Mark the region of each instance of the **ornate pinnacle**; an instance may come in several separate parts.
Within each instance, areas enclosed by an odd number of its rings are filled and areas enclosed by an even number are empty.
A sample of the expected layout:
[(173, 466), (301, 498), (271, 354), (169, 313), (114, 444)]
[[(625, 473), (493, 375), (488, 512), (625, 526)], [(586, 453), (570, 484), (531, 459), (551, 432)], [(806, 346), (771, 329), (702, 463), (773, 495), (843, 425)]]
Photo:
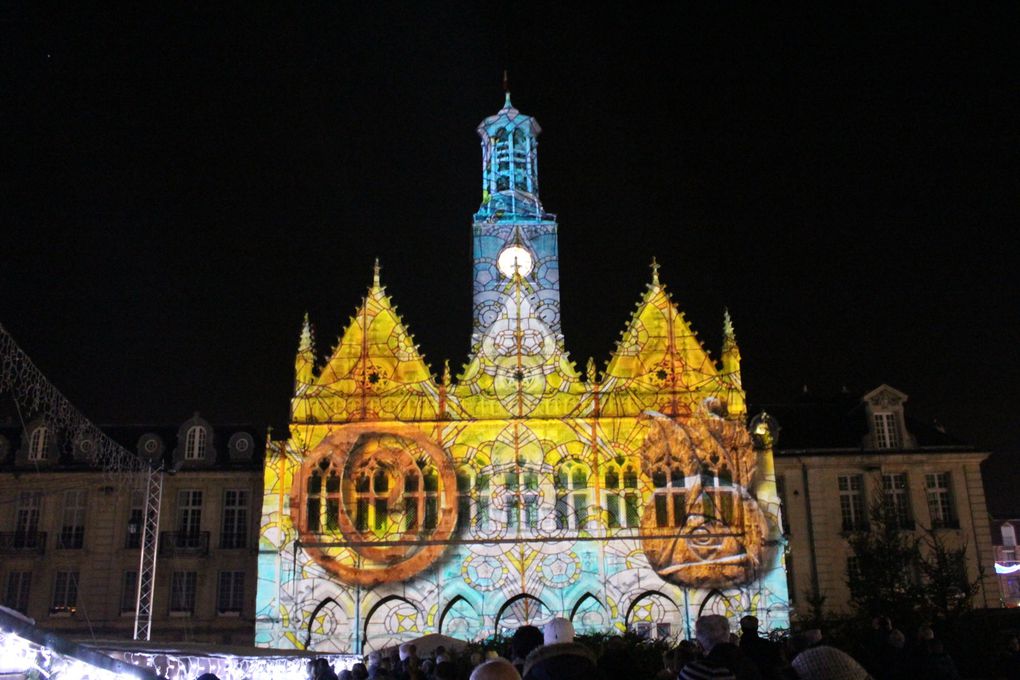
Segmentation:
[(735, 340), (735, 334), (730, 314), (728, 308), (724, 308), (724, 327), (723, 329), (724, 339), (729, 340)]
[(596, 365), (594, 359), (590, 356), (587, 361), (586, 368), (586, 376), (588, 384), (594, 384), (596, 381)]
[(650, 267), (652, 271), (652, 285), (656, 287), (660, 286), (659, 279), (659, 270), (660, 266), (657, 262), (656, 258), (653, 256)]
[(376, 257), (374, 262), (373, 271), (373, 288), (380, 288), (380, 274), (381, 268), (378, 257)]
[(312, 351), (314, 348), (314, 333), (309, 320), (309, 314), (305, 311), (299, 345), (299, 352)]
[(445, 387), (449, 387), (451, 384), (451, 376), (449, 364), (449, 359), (444, 360), (444, 366), (442, 376), (442, 383)]

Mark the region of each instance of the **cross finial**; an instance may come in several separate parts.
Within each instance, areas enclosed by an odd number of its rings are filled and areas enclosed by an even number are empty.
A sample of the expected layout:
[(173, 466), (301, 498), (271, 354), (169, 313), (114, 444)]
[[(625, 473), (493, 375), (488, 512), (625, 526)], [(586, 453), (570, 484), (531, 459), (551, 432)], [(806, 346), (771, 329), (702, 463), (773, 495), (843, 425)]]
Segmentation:
[(381, 267), (377, 256), (374, 261), (373, 272), (373, 287), (378, 288), (380, 287), (380, 275)]
[(659, 282), (659, 270), (660, 266), (657, 262), (656, 258), (653, 256), (650, 267), (652, 271), (652, 285), (656, 287), (660, 285)]

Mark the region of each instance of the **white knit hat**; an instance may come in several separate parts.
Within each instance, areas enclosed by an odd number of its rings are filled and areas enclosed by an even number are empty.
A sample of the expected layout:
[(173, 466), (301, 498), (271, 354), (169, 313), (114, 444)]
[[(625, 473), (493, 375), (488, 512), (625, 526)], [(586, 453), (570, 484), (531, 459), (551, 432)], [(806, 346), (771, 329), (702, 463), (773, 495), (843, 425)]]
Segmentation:
[(544, 644), (548, 645), (553, 644), (571, 642), (574, 640), (574, 629), (571, 622), (567, 619), (558, 616), (544, 626)]

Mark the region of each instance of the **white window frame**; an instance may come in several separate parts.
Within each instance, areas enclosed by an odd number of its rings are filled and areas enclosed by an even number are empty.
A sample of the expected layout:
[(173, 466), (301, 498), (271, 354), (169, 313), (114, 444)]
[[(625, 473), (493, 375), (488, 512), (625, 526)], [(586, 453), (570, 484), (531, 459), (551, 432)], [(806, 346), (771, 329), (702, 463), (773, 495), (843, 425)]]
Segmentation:
[(169, 612), (171, 616), (190, 616), (194, 614), (195, 609), (197, 586), (197, 571), (173, 571), (171, 578), (171, 589), (169, 605)]
[(890, 411), (882, 411), (873, 413), (873, 419), (875, 434), (875, 448), (880, 449), (893, 449), (900, 448), (901, 442), (897, 413)]
[(913, 523), (910, 505), (909, 492), (909, 482), (907, 473), (903, 472), (882, 473), (882, 489), (884, 498), (898, 529), (909, 528)]
[(48, 427), (43, 424), (34, 430), (30, 435), (28, 451), (28, 462), (34, 462), (45, 461), (47, 458), (47, 454), (50, 442), (50, 436)]
[(865, 527), (867, 518), (864, 494), (863, 474), (842, 474), (837, 477), (842, 532), (846, 532), (859, 530)]
[(50, 611), (51, 615), (71, 615), (76, 611), (79, 585), (79, 571), (58, 571), (55, 575), (53, 592)]
[(247, 548), (248, 528), (249, 493), (247, 489), (228, 489), (224, 491), (223, 512), (221, 531), (221, 548)]
[(244, 606), (245, 571), (231, 571), (220, 571), (218, 576), (217, 591), (217, 614), (223, 616), (240, 616)]
[(185, 438), (185, 460), (204, 460), (207, 447), (207, 433), (205, 428), (200, 425), (193, 425), (187, 431)]
[(952, 490), (952, 476), (947, 470), (940, 472), (930, 472), (925, 474), (925, 491), (932, 527), (955, 528), (958, 522)]
[(57, 544), (59, 549), (79, 549), (83, 547), (83, 540), (85, 528), (86, 498), (86, 492), (82, 489), (73, 489), (64, 491), (63, 498), (62, 525)]
[(178, 494), (178, 510), (177, 539), (176, 546), (181, 547), (199, 547), (201, 543), (201, 527), (203, 491), (194, 489), (181, 489)]
[(27, 615), (28, 606), (30, 601), (32, 571), (11, 571), (7, 573), (6, 578), (3, 605)]

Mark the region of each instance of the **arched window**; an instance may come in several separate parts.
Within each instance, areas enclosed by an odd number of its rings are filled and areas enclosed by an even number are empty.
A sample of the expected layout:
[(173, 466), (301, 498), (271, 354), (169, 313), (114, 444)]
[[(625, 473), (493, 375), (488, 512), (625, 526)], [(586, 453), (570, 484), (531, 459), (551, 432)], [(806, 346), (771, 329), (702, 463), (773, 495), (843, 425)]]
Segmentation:
[(492, 155), (493, 170), (496, 178), (496, 191), (505, 191), (510, 189), (510, 167), (509, 132), (506, 128), (502, 128), (496, 132), (493, 140)]
[(464, 465), (458, 469), (456, 473), (458, 496), (457, 532), (466, 533), (472, 530), (486, 532), (490, 530), (491, 485), (491, 476), (487, 461), (477, 456), (471, 464)]
[(185, 441), (185, 460), (200, 460), (205, 458), (207, 434), (205, 428), (200, 425), (194, 425), (187, 430)]
[(702, 471), (703, 504), (702, 513), (707, 517), (712, 517), (728, 524), (732, 524), (734, 516), (734, 493), (732, 475), (726, 466), (722, 465), (718, 470), (714, 471), (704, 467)]
[(50, 438), (49, 429), (45, 426), (39, 426), (32, 433), (29, 440), (28, 461), (41, 461), (46, 460), (48, 451), (50, 444)]
[(474, 519), (474, 525), (478, 528), (485, 530), (489, 530), (490, 524), (491, 490), (491, 475), (484, 469), (477, 473), (474, 494), (476, 511)]
[(389, 477), (384, 469), (380, 468), (375, 471), (373, 479), (374, 520), (372, 524), (374, 530), (379, 531), (384, 530), (386, 526), (386, 520), (389, 512), (388, 499), (388, 494), (390, 486), (390, 481)]
[(536, 469), (526, 466), (508, 471), (502, 476), (505, 487), (505, 519), (508, 529), (513, 529), (519, 526), (532, 532), (538, 528), (539, 490), (539, 474)]
[(557, 510), (556, 515), (557, 529), (579, 529), (588, 527), (589, 515), (590, 495), (589, 470), (586, 465), (576, 462), (568, 462), (561, 466), (557, 475)]
[(636, 527), (640, 525), (640, 519), (637, 471), (633, 465), (628, 463), (623, 467), (622, 472), (616, 464), (612, 463), (607, 466), (603, 481), (606, 492), (606, 505), (608, 525), (611, 528)]
[(686, 480), (682, 469), (678, 466), (669, 467), (661, 466), (652, 471), (656, 527), (678, 527), (683, 526), (687, 519), (686, 498)]
[(340, 505), (342, 497), (341, 490), (340, 477), (336, 470), (330, 469), (328, 476), (326, 478), (326, 528), (330, 531), (339, 531), (339, 521)]
[(473, 477), (472, 470), (468, 467), (462, 467), (457, 470), (456, 477), (457, 489), (458, 493), (457, 500), (457, 521), (456, 530), (458, 534), (463, 534), (471, 525), (472, 501), (471, 494), (473, 483)]
[(391, 488), (396, 492), (403, 491), (390, 468), (370, 458), (367, 462), (357, 467), (351, 476), (353, 483), (342, 495), (338, 484), (336, 495), (338, 512), (341, 499), (346, 503), (347, 513), (353, 520), (356, 530), (360, 532), (372, 532), (381, 537), (391, 533), (403, 531), (406, 526), (406, 515), (403, 501), (398, 502), (396, 507), (390, 507)]
[[(318, 531), (321, 524), (320, 520), (322, 509), (322, 476), (318, 470), (312, 470), (312, 473), (308, 477), (308, 487), (305, 496), (305, 523), (308, 527), (308, 531)], [(318, 465), (320, 468), (328, 464), (324, 461)]]
[(404, 531), (418, 531), (420, 518), (423, 518), (422, 529), (427, 533), (433, 531), (437, 527), (439, 513), (438, 496), (439, 480), (437, 471), (431, 466), (421, 470), (412, 470), (404, 475)]

